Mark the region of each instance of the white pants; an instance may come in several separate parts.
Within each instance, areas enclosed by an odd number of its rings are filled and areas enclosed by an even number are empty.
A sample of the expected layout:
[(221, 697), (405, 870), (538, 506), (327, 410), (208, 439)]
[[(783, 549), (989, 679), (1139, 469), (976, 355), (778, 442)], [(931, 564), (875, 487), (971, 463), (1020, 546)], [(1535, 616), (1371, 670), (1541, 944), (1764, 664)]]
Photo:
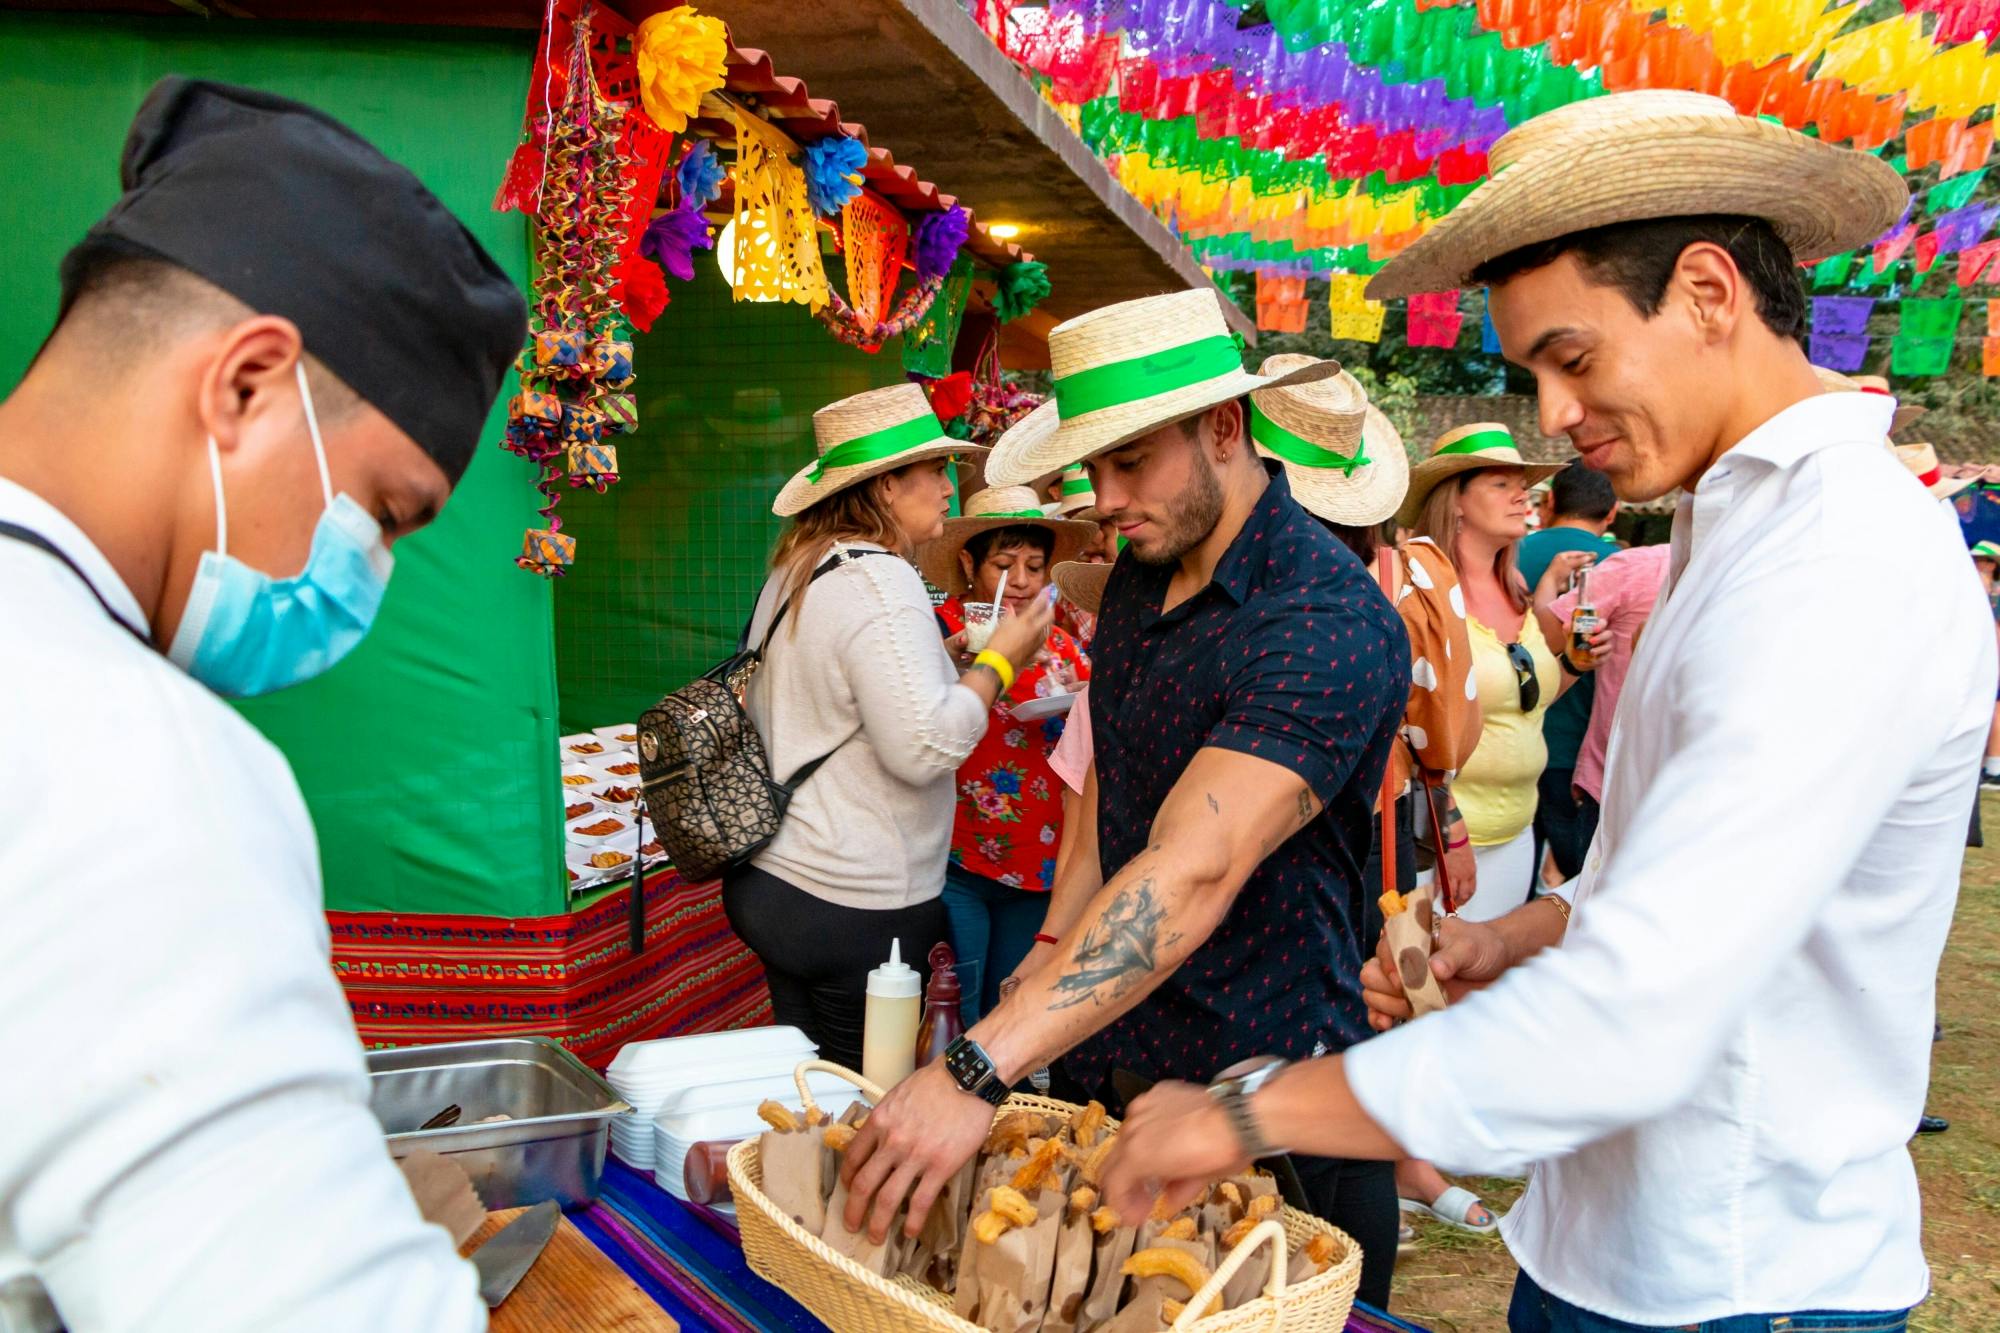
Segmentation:
[(1506, 843), (1473, 848), (1476, 871), (1475, 894), (1460, 910), (1460, 915), (1472, 921), (1491, 921), (1522, 905), (1527, 901), (1535, 873), (1533, 825)]

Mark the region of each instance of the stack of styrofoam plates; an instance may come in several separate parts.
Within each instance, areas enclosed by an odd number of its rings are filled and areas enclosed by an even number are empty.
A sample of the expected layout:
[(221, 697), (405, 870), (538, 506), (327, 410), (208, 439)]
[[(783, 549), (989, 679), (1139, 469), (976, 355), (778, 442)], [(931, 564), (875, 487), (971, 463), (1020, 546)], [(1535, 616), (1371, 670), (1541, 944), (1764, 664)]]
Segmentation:
[[(760, 1134), (767, 1127), (757, 1108), (768, 1099), (798, 1110), (798, 1092), (790, 1070), (691, 1087), (669, 1094), (652, 1117), (654, 1151), (651, 1163), (658, 1186), (677, 1197), (686, 1200), (685, 1161), (694, 1144), (706, 1141), (732, 1141)], [(833, 1075), (816, 1072), (807, 1077), (815, 1104), (835, 1119), (861, 1096), (853, 1085)]]
[(606, 1070), (608, 1082), (638, 1112), (612, 1121), (612, 1147), (619, 1158), (637, 1169), (651, 1169), (655, 1163), (652, 1118), (669, 1095), (691, 1089), (781, 1074), (788, 1081), (796, 1064), (814, 1057), (816, 1049), (800, 1030), (792, 1027), (768, 1027), (630, 1043), (619, 1051)]

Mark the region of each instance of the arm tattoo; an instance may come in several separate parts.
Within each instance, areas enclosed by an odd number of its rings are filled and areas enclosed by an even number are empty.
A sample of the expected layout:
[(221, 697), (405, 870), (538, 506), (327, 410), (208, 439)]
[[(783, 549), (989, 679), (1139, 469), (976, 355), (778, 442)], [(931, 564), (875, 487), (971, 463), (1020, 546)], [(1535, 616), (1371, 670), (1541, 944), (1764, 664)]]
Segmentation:
[(1314, 797), (1311, 789), (1309, 785), (1302, 788), (1298, 796), (1298, 812), (1301, 825), (1310, 821), (1314, 815)]
[(1219, 814), (1220, 808), (1218, 803), (1211, 793), (1206, 795), (1207, 803), (1212, 812)]
[(1072, 957), (1077, 969), (1060, 977), (1055, 984), (1056, 999), (1048, 1006), (1053, 1012), (1090, 1002), (1099, 1005), (1116, 1000), (1155, 972), (1159, 948), (1179, 942), (1179, 932), (1160, 938), (1168, 911), (1154, 896), (1153, 879), (1149, 874), (1134, 887), (1121, 890), (1098, 919), (1084, 933)]

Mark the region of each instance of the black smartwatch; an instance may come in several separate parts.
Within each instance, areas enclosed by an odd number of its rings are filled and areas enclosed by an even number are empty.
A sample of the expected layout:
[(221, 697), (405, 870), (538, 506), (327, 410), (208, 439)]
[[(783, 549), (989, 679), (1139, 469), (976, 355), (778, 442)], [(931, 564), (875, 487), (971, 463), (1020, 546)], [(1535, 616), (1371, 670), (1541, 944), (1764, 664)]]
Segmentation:
[(1224, 1110), (1246, 1156), (1254, 1161), (1276, 1155), (1279, 1149), (1266, 1138), (1251, 1109), (1251, 1097), (1287, 1066), (1287, 1061), (1275, 1056), (1260, 1056), (1238, 1064), (1224, 1071), (1208, 1089), (1209, 1094)]
[(998, 1076), (992, 1060), (979, 1044), (962, 1034), (948, 1045), (944, 1054), (945, 1068), (962, 1091), (975, 1096), (997, 1108), (1003, 1103), (1010, 1089)]

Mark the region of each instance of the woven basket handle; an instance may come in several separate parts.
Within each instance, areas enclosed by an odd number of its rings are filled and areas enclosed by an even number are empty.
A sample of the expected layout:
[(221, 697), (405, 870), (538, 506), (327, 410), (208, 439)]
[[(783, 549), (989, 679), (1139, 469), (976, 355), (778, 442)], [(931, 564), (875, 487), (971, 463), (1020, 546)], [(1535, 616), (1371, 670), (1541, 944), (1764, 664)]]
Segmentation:
[[(1274, 1251), (1270, 1278), (1264, 1293), (1275, 1300), (1286, 1290), (1287, 1264), (1287, 1240), (1284, 1227), (1278, 1221), (1268, 1220), (1259, 1224), (1224, 1260), (1203, 1288), (1188, 1301), (1181, 1315), (1172, 1326), (1171, 1333), (1183, 1333), (1203, 1317), (1201, 1312), (1220, 1297), (1225, 1287), (1256, 1251), (1268, 1241)], [(1282, 1320), (1282, 1310), (1277, 1317)]]
[(795, 1070), (795, 1083), (805, 1109), (809, 1112), (818, 1108), (808, 1086), (808, 1075), (814, 1072), (827, 1072), (852, 1083), (872, 1105), (879, 1103), (886, 1094), (884, 1090), (863, 1076), (841, 1065), (826, 1060), (812, 1059), (800, 1063)]

